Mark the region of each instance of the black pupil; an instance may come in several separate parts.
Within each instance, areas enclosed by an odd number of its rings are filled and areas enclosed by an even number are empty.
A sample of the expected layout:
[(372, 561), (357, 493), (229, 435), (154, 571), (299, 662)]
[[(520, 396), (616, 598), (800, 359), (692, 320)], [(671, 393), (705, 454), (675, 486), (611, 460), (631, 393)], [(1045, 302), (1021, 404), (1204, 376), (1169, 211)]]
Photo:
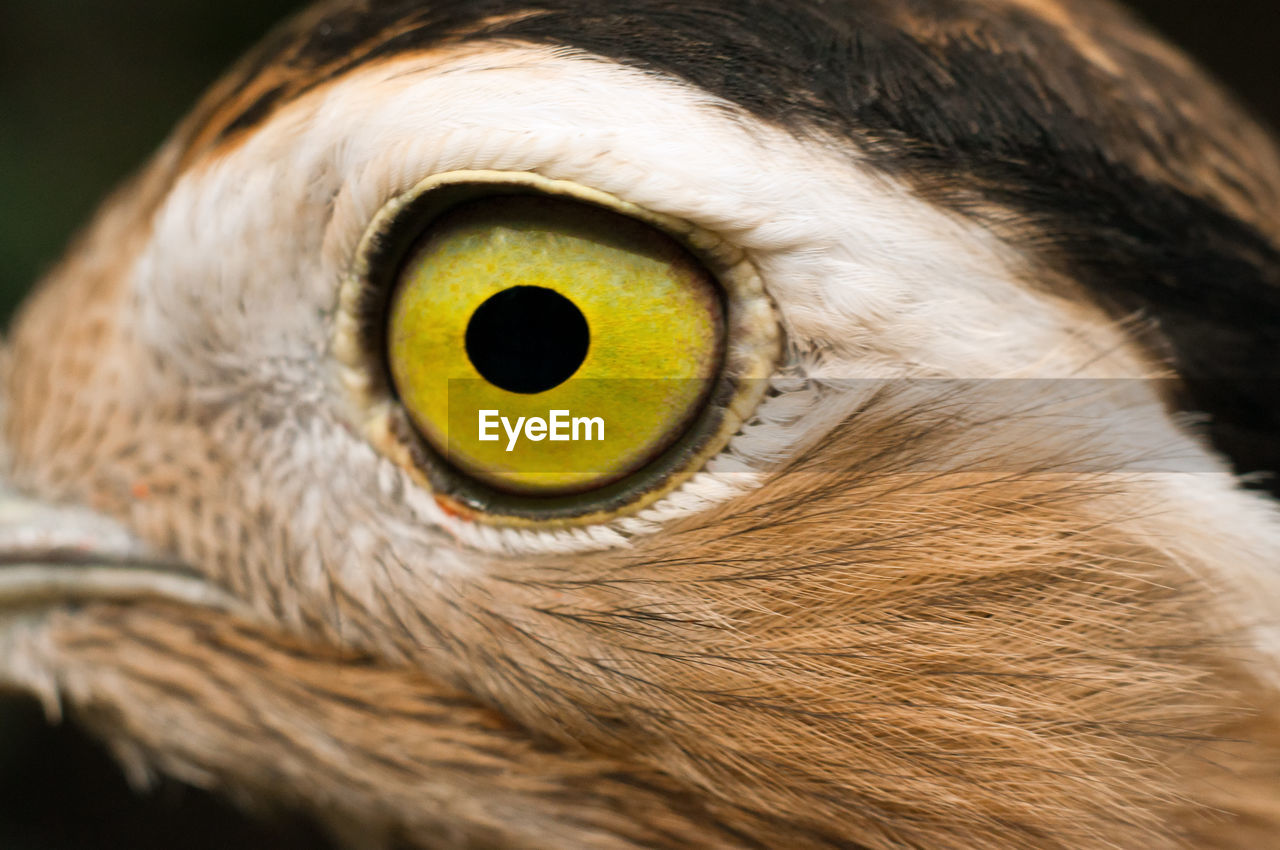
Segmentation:
[(553, 290), (535, 286), (517, 286), (495, 294), (483, 303), (470, 318), (465, 337), (466, 352), (473, 365), (486, 380), (504, 390), (525, 394), (537, 394), (556, 387), (574, 374), (586, 358), (591, 335), (586, 319), (574, 303)]

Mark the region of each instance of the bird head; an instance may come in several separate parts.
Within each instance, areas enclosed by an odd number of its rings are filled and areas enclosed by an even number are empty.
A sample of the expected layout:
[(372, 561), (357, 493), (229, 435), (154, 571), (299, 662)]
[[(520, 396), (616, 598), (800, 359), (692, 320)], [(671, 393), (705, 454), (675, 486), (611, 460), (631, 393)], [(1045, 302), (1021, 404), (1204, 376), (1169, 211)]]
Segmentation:
[(3, 354), (5, 496), (0, 534), (0, 679), (99, 734), (139, 782), (159, 772), (242, 798), (305, 808), (356, 846), (980, 848), (1264, 847), (1280, 840), (1280, 512), (1265, 475), (1280, 469), (1274, 368), (1280, 348), (1280, 161), (1271, 140), (1181, 55), (1111, 4), (1060, 0), (365, 2), (338, 0), (289, 21), (218, 83), (142, 172), (114, 195), (17, 316)]

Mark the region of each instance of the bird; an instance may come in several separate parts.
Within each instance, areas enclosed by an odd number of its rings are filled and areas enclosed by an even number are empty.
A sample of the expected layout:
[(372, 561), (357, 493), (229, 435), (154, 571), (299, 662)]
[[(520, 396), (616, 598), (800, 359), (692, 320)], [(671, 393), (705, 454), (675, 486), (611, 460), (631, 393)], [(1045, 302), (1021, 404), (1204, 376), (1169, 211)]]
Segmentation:
[(0, 357), (4, 490), (0, 505), (0, 681), (99, 737), (139, 787), (167, 775), (244, 803), (305, 811), (345, 846), (568, 848), (1280, 848), (1280, 460), (1280, 154), (1265, 130), (1178, 50), (1107, 0), (329, 0), (284, 23), (212, 88), (141, 172), (113, 194), (16, 316)]

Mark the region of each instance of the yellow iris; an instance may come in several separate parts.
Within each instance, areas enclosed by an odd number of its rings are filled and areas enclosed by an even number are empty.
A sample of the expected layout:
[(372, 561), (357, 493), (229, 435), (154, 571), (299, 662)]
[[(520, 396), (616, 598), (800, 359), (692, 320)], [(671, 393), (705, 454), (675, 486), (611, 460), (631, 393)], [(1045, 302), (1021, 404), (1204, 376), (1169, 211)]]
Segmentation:
[(387, 343), (391, 375), (402, 403), (424, 438), (456, 467), (497, 490), (529, 495), (564, 495), (594, 489), (638, 471), (672, 445), (693, 422), (722, 367), (725, 326), (719, 287), (698, 261), (674, 239), (638, 221), (597, 206), (554, 197), (511, 195), (474, 200), (451, 209), (432, 223), (403, 266), (390, 307)]

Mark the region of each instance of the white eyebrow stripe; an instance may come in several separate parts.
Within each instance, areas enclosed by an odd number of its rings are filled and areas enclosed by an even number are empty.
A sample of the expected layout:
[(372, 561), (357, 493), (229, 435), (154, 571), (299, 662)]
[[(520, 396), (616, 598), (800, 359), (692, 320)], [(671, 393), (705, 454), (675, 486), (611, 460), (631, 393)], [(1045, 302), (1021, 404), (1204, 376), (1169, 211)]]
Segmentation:
[[(233, 397), (254, 381), (280, 390), (276, 404), (337, 409), (325, 356), (338, 282), (366, 225), (382, 204), (430, 174), (463, 169), (527, 170), (583, 184), (718, 233), (741, 248), (760, 271), (779, 309), (795, 373), (807, 378), (882, 379), (909, 376), (976, 378), (1142, 377), (1155, 370), (1124, 330), (1090, 305), (1047, 294), (1031, 260), (975, 222), (930, 205), (831, 139), (797, 139), (689, 86), (597, 60), (534, 47), (473, 47), (364, 67), (285, 106), (239, 144), (185, 173), (157, 214), (154, 238), (134, 270), (132, 311), (139, 338), (203, 394)], [(446, 516), (420, 488), (399, 485), (397, 501), (372, 492), (370, 511), (434, 541), (445, 531), (464, 546), (508, 555), (619, 546), (676, 518), (692, 516), (762, 481), (768, 462), (831, 424), (829, 412), (803, 401), (794, 415), (774, 415), (767, 405), (724, 454), (678, 492), (637, 516), (590, 528), (544, 533), (478, 526)], [(1249, 517), (1214, 529), (1218, 566), (1245, 586), (1273, 584), (1257, 563), (1228, 564), (1233, 540), (1280, 540), (1280, 523), (1221, 471), (1211, 491), (1225, 517)], [(1152, 405), (1152, 426), (1212, 469), (1224, 470), (1220, 462)], [(327, 432), (325, 463), (341, 453), (368, 459), (367, 443)], [(441, 571), (468, 566), (464, 551), (449, 548), (434, 562)], [(1196, 500), (1152, 480), (1189, 511)]]
[[(289, 105), (235, 148), (183, 176), (157, 217), (156, 249), (181, 245), (186, 257), (145, 255), (136, 283), (148, 291), (144, 304), (163, 308), (164, 286), (147, 269), (206, 269), (214, 256), (227, 284), (204, 288), (196, 296), (218, 315), (240, 302), (271, 304), (294, 286), (286, 297), (327, 309), (333, 297), (332, 282), (349, 260), (369, 218), (387, 200), (432, 173), (467, 169), (528, 170), (598, 188), (655, 211), (692, 221), (742, 247), (765, 274), (792, 340), (802, 346), (822, 344), (859, 363), (857, 376), (900, 373), (904, 362), (925, 373), (961, 377), (1093, 375), (1136, 375), (1150, 369), (1103, 316), (1027, 287), (1028, 259), (985, 228), (919, 199), (833, 140), (798, 140), (686, 85), (611, 64), (533, 47), (468, 47), (448, 56), (405, 58), (355, 71)], [(262, 273), (264, 254), (319, 259), (315, 267)], [(155, 331), (190, 338), (167, 319), (149, 324)], [(331, 203), (333, 212), (319, 232), (308, 219)], [(282, 240), (274, 250), (253, 250), (267, 240)]]

